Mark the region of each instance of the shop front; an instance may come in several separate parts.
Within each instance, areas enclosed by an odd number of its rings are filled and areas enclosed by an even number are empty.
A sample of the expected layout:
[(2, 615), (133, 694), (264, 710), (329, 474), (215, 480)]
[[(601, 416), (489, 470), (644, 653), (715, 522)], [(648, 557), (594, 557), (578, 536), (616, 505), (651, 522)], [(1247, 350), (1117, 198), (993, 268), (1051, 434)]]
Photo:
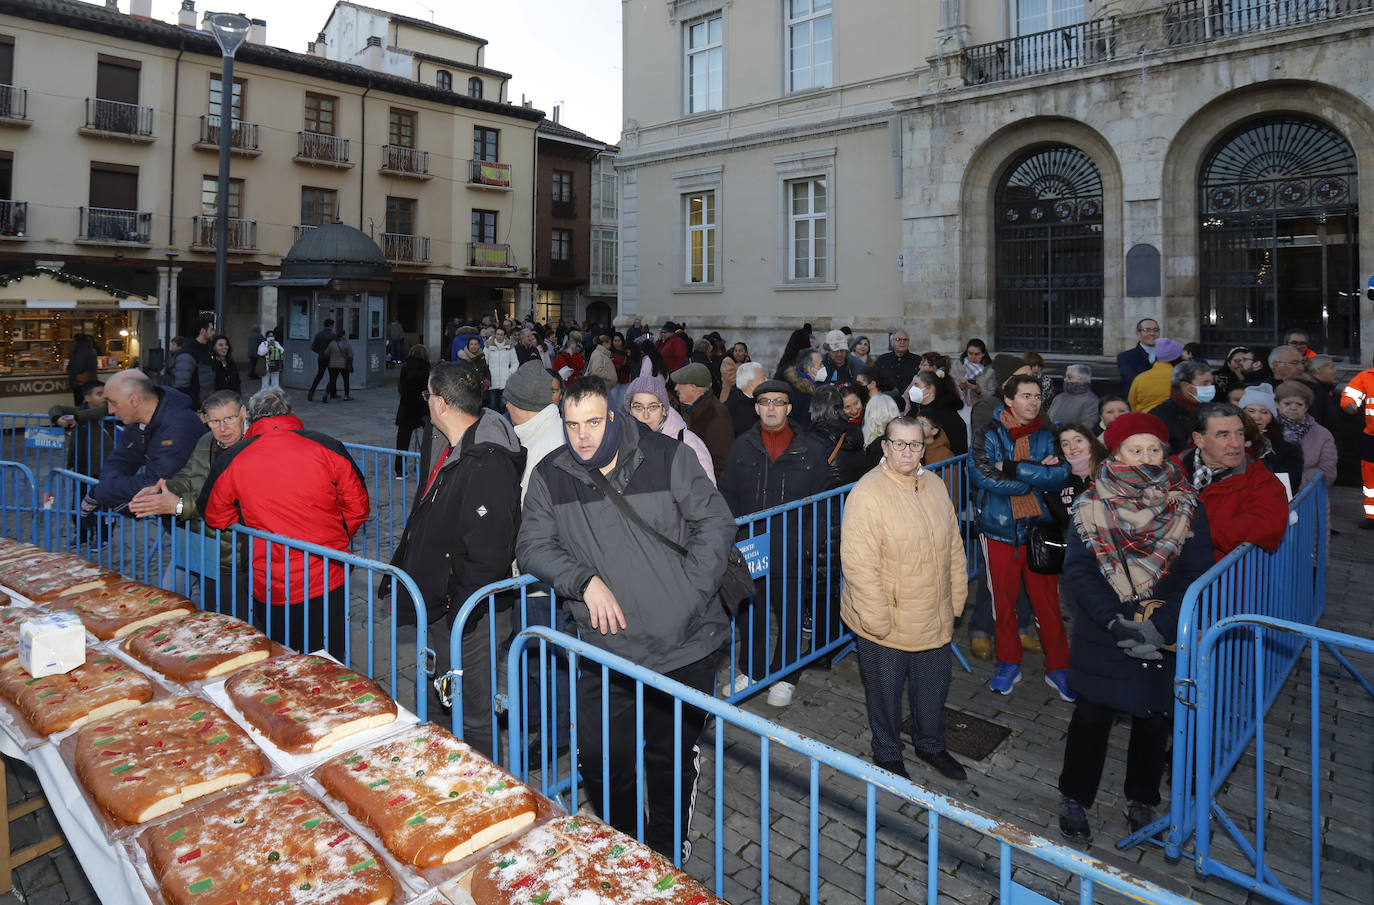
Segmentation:
[(136, 365), (139, 359), (142, 312), (156, 313), (157, 305), (154, 301), (60, 271), (36, 268), (0, 276), (0, 412), (45, 413), (51, 405), (73, 403), (68, 365), (74, 348), (87, 336), (95, 351), (97, 365), (94, 375), (103, 381), (116, 371)]

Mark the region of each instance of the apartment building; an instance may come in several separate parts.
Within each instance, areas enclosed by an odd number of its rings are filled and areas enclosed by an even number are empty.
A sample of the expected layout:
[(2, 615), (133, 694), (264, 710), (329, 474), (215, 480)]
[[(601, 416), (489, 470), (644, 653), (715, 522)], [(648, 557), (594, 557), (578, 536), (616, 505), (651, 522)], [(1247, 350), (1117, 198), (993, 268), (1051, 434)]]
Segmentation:
[(911, 331), (917, 347), (957, 352), (975, 335), (998, 348), (1080, 356), (1111, 355), (1133, 343), (1136, 319), (1157, 317), (1170, 335), (1202, 341), (1216, 354), (1235, 344), (1272, 346), (1290, 325), (1311, 330), (1315, 346), (1344, 357), (1367, 357), (1374, 307), (1362, 297), (1363, 277), (1374, 264), (1374, 237), (1358, 231), (1358, 198), (1374, 171), (1374, 67), (1367, 53), (1374, 27), (1373, 0), (926, 0), (902, 5), (860, 0), (787, 0), (746, 4), (702, 0), (630, 1), (625, 7), (625, 128), (618, 165), (622, 183), (620, 315), (678, 319), (774, 350), (801, 323), (880, 334), (897, 323)]
[(0, 0), (0, 273), (52, 261), (75, 274), (160, 301), (156, 322), (134, 324), (134, 343), (148, 350), (213, 308), (220, 114), (227, 103), (232, 111), (227, 332), (241, 361), (248, 355), (243, 343), (254, 325), (281, 324), (292, 287), (249, 284), (272, 280), (296, 238), (336, 220), (355, 226), (374, 240), (393, 269), (383, 317), (400, 320), (408, 335), (437, 347), (443, 319), (498, 309), (513, 314), (523, 293), (527, 309), (532, 288), (535, 134), (542, 112), (505, 101), (510, 75), (481, 66), (483, 40), (428, 23), (340, 2), (317, 41), (304, 54), (271, 47), (261, 21), (237, 55), (232, 86), (222, 86), (218, 45), (198, 23), (193, 0), (185, 0), (177, 24), (151, 20), (149, 0), (134, 0), (131, 13), (65, 0)]

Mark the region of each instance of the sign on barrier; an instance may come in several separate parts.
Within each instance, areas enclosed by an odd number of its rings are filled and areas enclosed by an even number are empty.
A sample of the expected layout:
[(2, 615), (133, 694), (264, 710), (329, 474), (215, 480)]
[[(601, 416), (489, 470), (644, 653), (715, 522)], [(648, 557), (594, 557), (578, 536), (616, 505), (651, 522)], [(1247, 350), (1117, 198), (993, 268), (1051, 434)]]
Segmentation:
[(29, 427), (24, 430), (25, 447), (31, 449), (60, 449), (65, 447), (66, 438), (64, 429), (54, 427)]
[(767, 577), (769, 572), (769, 551), (770, 535), (768, 531), (736, 543), (736, 547), (744, 558), (752, 577), (757, 580)]

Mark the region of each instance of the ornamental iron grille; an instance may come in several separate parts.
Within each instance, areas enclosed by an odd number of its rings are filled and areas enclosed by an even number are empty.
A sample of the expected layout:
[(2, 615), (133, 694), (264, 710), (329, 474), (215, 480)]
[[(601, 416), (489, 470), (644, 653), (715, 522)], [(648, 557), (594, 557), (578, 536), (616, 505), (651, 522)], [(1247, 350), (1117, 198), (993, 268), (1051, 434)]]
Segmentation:
[(1103, 291), (1103, 191), (1099, 169), (1086, 153), (1069, 145), (1054, 145), (1033, 149), (1011, 164), (996, 194), (996, 341), (998, 349), (1098, 355), (1102, 353)]
[(1356, 158), (1351, 145), (1341, 134), (1321, 122), (1294, 114), (1244, 124), (1224, 137), (1206, 158), (1199, 177), (1201, 337), (1210, 352), (1221, 354), (1234, 345), (1272, 346), (1282, 341), (1282, 332), (1295, 327), (1309, 331), (1312, 347), (1340, 357), (1358, 354), (1358, 210)]

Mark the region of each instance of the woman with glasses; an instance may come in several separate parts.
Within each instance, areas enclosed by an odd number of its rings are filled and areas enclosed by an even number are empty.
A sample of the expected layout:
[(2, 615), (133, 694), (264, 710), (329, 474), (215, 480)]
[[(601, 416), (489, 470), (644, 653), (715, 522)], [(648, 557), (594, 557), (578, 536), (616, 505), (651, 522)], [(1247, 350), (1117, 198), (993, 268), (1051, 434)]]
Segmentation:
[(1214, 371), (1214, 383), (1218, 387), (1217, 396), (1224, 397), (1234, 388), (1252, 385), (1258, 382), (1260, 378), (1256, 357), (1252, 350), (1243, 346), (1231, 348), (1221, 366)]
[(688, 446), (696, 455), (708, 478), (715, 484), (716, 480), (713, 463), (709, 452), (703, 441), (689, 429), (681, 415), (670, 404), (665, 382), (662, 377), (649, 376), (635, 378), (626, 387), (624, 407), (632, 417), (649, 427), (653, 431), (671, 436)]
[(943, 711), (950, 683), (953, 622), (963, 612), (968, 586), (964, 549), (958, 520), (942, 480), (920, 466), (925, 447), (924, 430), (916, 419), (905, 415), (890, 422), (882, 442), (884, 457), (852, 490), (846, 502), (841, 535), (841, 557), (845, 579), (841, 602), (841, 619), (856, 635), (875, 765), (907, 779), (900, 733), (904, 696), (909, 695), (912, 717), (912, 740), (916, 756), (948, 779), (966, 780), (966, 770), (947, 752)]

